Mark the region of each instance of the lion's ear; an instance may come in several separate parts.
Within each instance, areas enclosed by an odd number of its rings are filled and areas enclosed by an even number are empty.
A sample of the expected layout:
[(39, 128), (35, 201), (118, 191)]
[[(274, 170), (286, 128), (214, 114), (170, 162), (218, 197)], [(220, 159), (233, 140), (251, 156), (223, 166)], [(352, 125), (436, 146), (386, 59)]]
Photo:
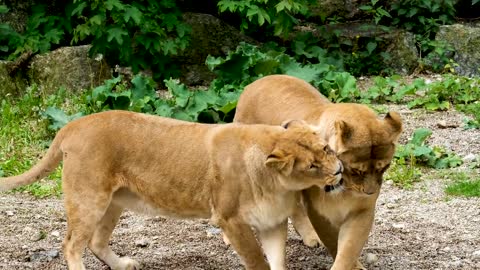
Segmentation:
[(294, 127), (298, 127), (303, 126), (308, 124), (303, 120), (299, 120), (295, 119), (293, 120), (287, 120), (282, 123), (281, 126), (286, 129)]
[(353, 135), (353, 130), (351, 126), (344, 121), (340, 120), (339, 120), (334, 123), (335, 132), (336, 144), (335, 150), (339, 153), (343, 152), (343, 149), (347, 147), (344, 145), (346, 145)]
[(395, 143), (398, 139), (403, 129), (402, 126), (402, 121), (400, 115), (396, 112), (390, 112), (388, 113), (387, 113), (384, 119), (385, 121), (389, 126), (391, 131), (392, 139)]
[(267, 158), (265, 162), (265, 165), (270, 168), (277, 170), (281, 173), (287, 176), (288, 176), (292, 173), (294, 163), (294, 159), (292, 155), (287, 155), (282, 151), (275, 149)]

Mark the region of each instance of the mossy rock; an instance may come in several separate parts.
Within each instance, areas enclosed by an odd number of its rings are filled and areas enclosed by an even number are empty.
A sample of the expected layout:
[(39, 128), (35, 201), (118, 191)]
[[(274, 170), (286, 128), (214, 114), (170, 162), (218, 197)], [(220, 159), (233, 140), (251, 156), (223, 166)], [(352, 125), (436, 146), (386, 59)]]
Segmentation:
[(92, 88), (102, 84), (107, 79), (112, 78), (111, 70), (105, 60), (100, 56), (94, 59), (89, 57), (88, 53), (90, 46), (85, 44), (84, 46), (64, 47), (45, 54), (37, 55), (32, 58), (30, 68), (27, 73), (30, 83), (34, 83), (39, 86), (40, 90), (49, 93), (53, 93), (62, 87), (70, 91), (79, 91)]
[(4, 98), (4, 96), (9, 95), (19, 95), (23, 93), (27, 86), (27, 81), (18, 73), (11, 74), (10, 67), (13, 62), (7, 61), (0, 61), (0, 100)]
[(480, 26), (470, 26), (459, 24), (452, 25), (441, 26), (436, 36), (436, 40), (447, 43), (453, 47), (453, 60), (458, 66), (454, 67), (456, 73), (466, 76), (476, 76), (480, 75)]

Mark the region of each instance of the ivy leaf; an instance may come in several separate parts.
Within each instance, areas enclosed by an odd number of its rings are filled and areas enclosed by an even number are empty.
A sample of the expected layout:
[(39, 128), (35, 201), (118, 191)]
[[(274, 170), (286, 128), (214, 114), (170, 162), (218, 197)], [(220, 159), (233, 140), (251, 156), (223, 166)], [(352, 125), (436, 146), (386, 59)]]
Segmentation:
[(155, 102), (156, 111), (155, 109), (155, 114), (158, 115), (165, 117), (172, 117), (173, 113), (173, 108), (165, 100), (161, 99), (160, 99)]
[(102, 23), (105, 19), (105, 17), (99, 14), (98, 14), (94, 16), (89, 19), (90, 23), (93, 24), (97, 25), (101, 25)]
[(284, 0), (280, 1), (275, 7), (278, 14), (280, 12), (284, 10), (285, 10), (285, 9), (290, 11), (292, 7), (292, 6), (288, 0)]
[(414, 131), (411, 143), (417, 146), (422, 146), (426, 139), (432, 135), (432, 131), (430, 129), (424, 128), (419, 128)]
[(373, 54), (372, 53), (375, 49), (377, 47), (377, 43), (375, 42), (369, 42), (367, 45), (367, 50), (369, 54)]
[(45, 117), (49, 119), (52, 123), (53, 124), (49, 125), (49, 129), (56, 131), (65, 126), (67, 123), (83, 116), (83, 113), (78, 113), (70, 116), (66, 114), (63, 110), (52, 107), (48, 107), (43, 114)]
[(0, 5), (0, 14), (4, 14), (8, 12), (9, 10), (9, 8), (5, 5)]
[(155, 98), (156, 94), (151, 82), (149, 78), (142, 76), (135, 76), (132, 80), (132, 99), (135, 100), (143, 99), (144, 97), (148, 97)]
[(72, 11), (71, 16), (72, 16), (76, 15), (78, 13), (80, 16), (82, 13), (83, 9), (87, 7), (87, 3), (86, 2), (82, 2)]
[(480, 0), (472, 0), (472, 5), (474, 5), (478, 3), (479, 1), (480, 3)]
[(107, 41), (109, 42), (113, 40), (115, 37), (115, 39), (119, 45), (121, 45), (123, 44), (123, 40), (122, 36), (124, 35), (128, 35), (128, 32), (123, 29), (118, 27), (114, 27), (107, 30), (108, 35), (107, 37)]
[(118, 0), (108, 0), (106, 1), (105, 2), (105, 6), (107, 10), (111, 10), (115, 7), (119, 10), (124, 10), (125, 8), (123, 4)]
[(428, 156), (432, 151), (433, 150), (429, 147), (425, 146), (417, 146), (419, 147), (415, 147), (413, 151), (413, 155), (416, 157)]
[(129, 22), (130, 19), (134, 19), (132, 20), (138, 25), (140, 24), (142, 16), (142, 12), (137, 8), (133, 6), (130, 6), (125, 10), (124, 17), (125, 22)]

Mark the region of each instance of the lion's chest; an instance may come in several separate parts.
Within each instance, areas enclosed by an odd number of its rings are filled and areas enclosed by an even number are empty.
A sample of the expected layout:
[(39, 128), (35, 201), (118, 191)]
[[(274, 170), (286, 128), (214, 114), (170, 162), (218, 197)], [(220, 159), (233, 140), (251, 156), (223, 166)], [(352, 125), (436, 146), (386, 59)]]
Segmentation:
[(316, 203), (316, 210), (320, 213), (325, 217), (334, 225), (338, 227), (342, 224), (350, 213), (356, 209), (355, 204), (350, 200), (346, 200), (340, 197), (336, 197), (324, 196), (324, 198)]
[(283, 222), (292, 214), (296, 200), (295, 199), (296, 193), (292, 192), (282, 196), (273, 196), (268, 198), (264, 198), (257, 200), (253, 203), (245, 207), (243, 213), (244, 219), (252, 226), (260, 230), (264, 229), (271, 228)]

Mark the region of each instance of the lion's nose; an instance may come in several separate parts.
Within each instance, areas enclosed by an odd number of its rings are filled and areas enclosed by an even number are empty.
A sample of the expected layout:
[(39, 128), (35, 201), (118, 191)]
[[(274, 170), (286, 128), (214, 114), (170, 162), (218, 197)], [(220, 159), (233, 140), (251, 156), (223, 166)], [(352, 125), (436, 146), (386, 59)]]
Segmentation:
[(336, 171), (334, 175), (336, 176), (342, 173), (344, 169), (342, 162), (339, 162), (339, 167), (337, 171)]

